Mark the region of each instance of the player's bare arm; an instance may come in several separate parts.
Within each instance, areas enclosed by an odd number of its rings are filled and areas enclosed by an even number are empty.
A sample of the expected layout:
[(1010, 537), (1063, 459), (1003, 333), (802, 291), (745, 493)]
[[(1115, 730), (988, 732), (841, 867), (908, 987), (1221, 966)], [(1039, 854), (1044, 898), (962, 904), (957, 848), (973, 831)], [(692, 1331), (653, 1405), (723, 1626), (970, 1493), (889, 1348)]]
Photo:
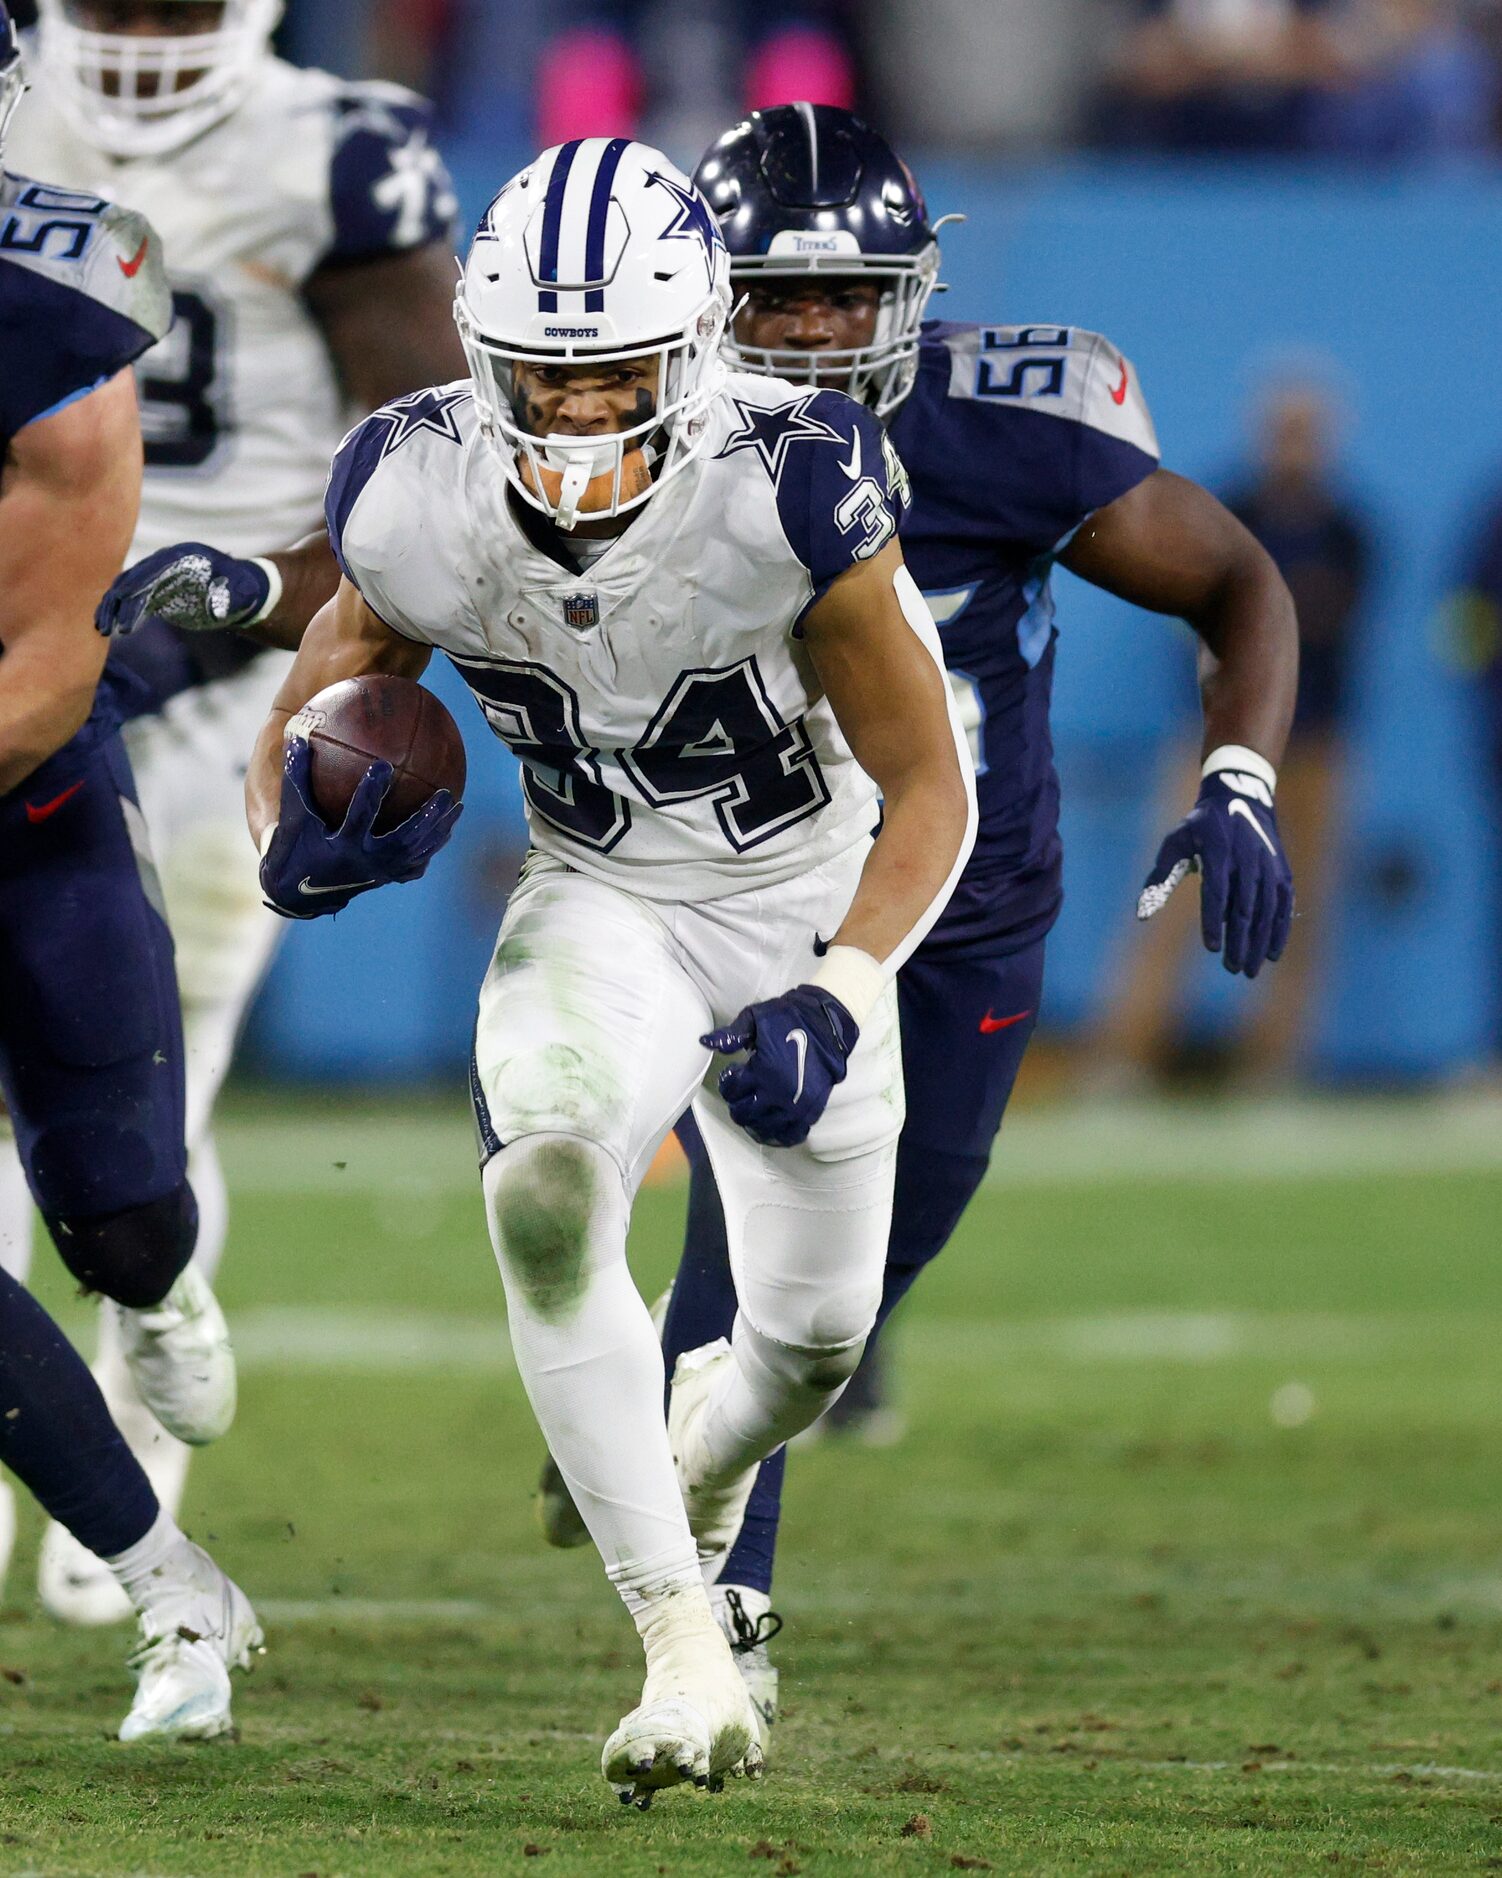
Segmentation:
[(418, 679), (429, 663), (431, 650), (395, 633), (381, 621), (350, 582), (342, 581), (334, 598), (321, 609), (304, 636), (295, 661), (281, 687), (252, 754), (246, 782), (247, 813), (251, 834), (258, 848), (279, 816), (283, 782), (283, 743), (287, 725), (311, 698), (328, 686), (345, 679), (382, 674)]
[(1072, 572), (1133, 604), (1186, 619), (1202, 640), (1201, 676), (1205, 721), (1204, 756), (1227, 744), (1258, 751), (1273, 766), (1281, 761), (1292, 720), (1298, 677), (1298, 631), (1293, 599), (1273, 560), (1240, 521), (1202, 487), (1171, 472), (1160, 470), (1090, 518), (1060, 559)]
[[(366, 412), (422, 387), (449, 382), (465, 372), (463, 352), (450, 316), (453, 262), (447, 244), (434, 242), (403, 254), (321, 267), (309, 278), (304, 297), (322, 331), (341, 384), (352, 407)], [(232, 627), (267, 646), (296, 651), (315, 614), (337, 593), (341, 575), (326, 532), (320, 528), (290, 546), (250, 559), (232, 557), (204, 544), (183, 544), (148, 557), (117, 580), (100, 612), (99, 628), (108, 635), (127, 633), (155, 614), (188, 631)]]
[(883, 820), (850, 911), (831, 944), (857, 948), (883, 965), (907, 940), (973, 846), (975, 806), (950, 717), (949, 691), (939, 663), (909, 622), (897, 583), (908, 580), (900, 548), (892, 542), (870, 561), (857, 564), (835, 581), (807, 618), (805, 632), (810, 654), (835, 715), (860, 764), (883, 791)]
[(106, 648), (92, 628), (93, 611), (129, 548), (139, 505), (142, 471), (142, 449), (133, 377), (126, 371), (60, 412), (37, 421), (15, 436), (0, 475), (0, 752), (0, 795), (12, 789), (71, 738), (89, 715)]
[(1293, 599), (1267, 552), (1207, 491), (1161, 469), (1091, 517), (1062, 557), (1073, 572), (1135, 604), (1187, 619), (1202, 641), (1201, 678), (1205, 725), (1201, 790), (1192, 812), (1165, 838), (1139, 899), (1138, 918), (1152, 918), (1190, 872), (1200, 872), (1202, 936), (1208, 949), (1222, 953), (1227, 970), (1255, 977), (1265, 961), (1277, 961), (1288, 941), (1293, 913), (1293, 881), (1274, 813), (1277, 771), (1292, 720), (1298, 673), (1298, 628)]

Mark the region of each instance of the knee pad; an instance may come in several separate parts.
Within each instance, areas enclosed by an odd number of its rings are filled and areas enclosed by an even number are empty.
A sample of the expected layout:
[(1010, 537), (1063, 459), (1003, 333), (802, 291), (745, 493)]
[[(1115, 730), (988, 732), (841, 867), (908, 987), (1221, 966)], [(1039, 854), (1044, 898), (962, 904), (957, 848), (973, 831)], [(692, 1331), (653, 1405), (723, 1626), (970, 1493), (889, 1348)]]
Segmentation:
[(186, 1181), (162, 1198), (114, 1214), (80, 1219), (45, 1214), (46, 1223), (65, 1265), (85, 1289), (100, 1293), (127, 1308), (145, 1309), (162, 1301), (192, 1258), (198, 1234), (198, 1208), (191, 1186)]
[(484, 1182), (495, 1252), (505, 1280), (518, 1286), (529, 1305), (541, 1318), (565, 1319), (581, 1299), (594, 1269), (596, 1245), (602, 1243), (601, 1228), (615, 1210), (625, 1211), (624, 1183), (617, 1163), (604, 1149), (583, 1139), (562, 1135), (537, 1135), (507, 1145), (486, 1164)]

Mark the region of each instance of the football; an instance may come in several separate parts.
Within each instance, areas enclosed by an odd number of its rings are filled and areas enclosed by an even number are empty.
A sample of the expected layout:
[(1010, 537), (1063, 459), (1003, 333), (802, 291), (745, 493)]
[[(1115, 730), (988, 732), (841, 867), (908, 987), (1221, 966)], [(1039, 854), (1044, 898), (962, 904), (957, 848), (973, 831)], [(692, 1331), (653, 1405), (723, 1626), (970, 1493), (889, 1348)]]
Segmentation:
[(467, 772), (463, 739), (453, 716), (432, 692), (412, 679), (378, 674), (343, 680), (314, 695), (288, 727), (287, 734), (306, 737), (310, 751), (310, 773), (315, 805), (329, 827), (341, 826), (358, 785), (373, 761), (385, 761), (393, 767), (393, 778), (373, 827), (376, 834), (388, 833), (418, 810), (439, 790), (448, 790), (457, 802), (462, 798)]

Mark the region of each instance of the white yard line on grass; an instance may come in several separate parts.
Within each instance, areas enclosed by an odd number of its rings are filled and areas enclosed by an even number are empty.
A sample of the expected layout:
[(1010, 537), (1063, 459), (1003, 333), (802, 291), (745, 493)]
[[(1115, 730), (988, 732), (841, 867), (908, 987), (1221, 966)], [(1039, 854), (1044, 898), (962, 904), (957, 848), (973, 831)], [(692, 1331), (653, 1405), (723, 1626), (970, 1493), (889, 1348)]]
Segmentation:
[[(1086, 1315), (988, 1320), (916, 1317), (902, 1327), (903, 1352), (918, 1364), (953, 1365), (1032, 1357), (1090, 1366), (1164, 1362), (1207, 1366), (1231, 1361), (1350, 1362), (1461, 1345), (1495, 1333), (1491, 1318), (1473, 1313), (1373, 1314), (1129, 1311)], [(506, 1373), (514, 1367), (503, 1313), (482, 1317), (316, 1306), (254, 1306), (231, 1313), (231, 1336), (243, 1369), (381, 1373), (411, 1371)]]
[[(1020, 1110), (1008, 1119), (989, 1179), (999, 1186), (1026, 1186), (1095, 1182), (1320, 1179), (1376, 1174), (1452, 1174), (1502, 1171), (1502, 1100), (1481, 1095), (1431, 1094), (1418, 1098), (1206, 1103), (1121, 1101)], [(478, 1180), (470, 1130), (463, 1114), (377, 1112), (332, 1101), (318, 1112), (295, 1108), (285, 1118), (231, 1111), (220, 1127), (220, 1144), (232, 1190), (271, 1196), (313, 1194), (382, 1199), (414, 1208), (414, 1228), (424, 1210), (454, 1196), (473, 1195), (478, 1215)]]

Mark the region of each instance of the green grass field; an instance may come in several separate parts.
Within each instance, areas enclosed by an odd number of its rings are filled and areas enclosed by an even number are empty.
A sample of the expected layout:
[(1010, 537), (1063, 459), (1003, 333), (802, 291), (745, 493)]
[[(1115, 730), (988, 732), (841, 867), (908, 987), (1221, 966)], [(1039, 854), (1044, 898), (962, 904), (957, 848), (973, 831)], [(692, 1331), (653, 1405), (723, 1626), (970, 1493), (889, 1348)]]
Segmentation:
[[(1018, 1117), (1002, 1166), (901, 1324), (899, 1364), (910, 1437), (887, 1453), (829, 1444), (794, 1457), (780, 1591), (785, 1712), (764, 1786), (668, 1795), (646, 1816), (618, 1807), (597, 1774), (600, 1741), (639, 1692), (636, 1641), (590, 1553), (549, 1554), (535, 1535), (528, 1503), (540, 1447), (510, 1361), (462, 1111), (347, 1108), (332, 1100), (279, 1116), (265, 1103), (240, 1108), (225, 1137), (240, 1202), (222, 1288), (242, 1352), (242, 1414), (233, 1435), (197, 1463), (184, 1516), (259, 1603), (272, 1648), (238, 1696), (239, 1744), (127, 1751), (110, 1739), (127, 1703), (126, 1632), (64, 1633), (35, 1612), (29, 1520), (0, 1614), (0, 1873), (360, 1877), (519, 1871), (657, 1878), (730, 1873), (1294, 1873), (1329, 1868), (1422, 1873), (1502, 1869), (1502, 1134), (1496, 1111), (1427, 1106)], [(644, 1288), (671, 1269), (682, 1196), (653, 1190), (639, 1203), (634, 1244)], [(39, 1288), (81, 1325), (47, 1251)]]

